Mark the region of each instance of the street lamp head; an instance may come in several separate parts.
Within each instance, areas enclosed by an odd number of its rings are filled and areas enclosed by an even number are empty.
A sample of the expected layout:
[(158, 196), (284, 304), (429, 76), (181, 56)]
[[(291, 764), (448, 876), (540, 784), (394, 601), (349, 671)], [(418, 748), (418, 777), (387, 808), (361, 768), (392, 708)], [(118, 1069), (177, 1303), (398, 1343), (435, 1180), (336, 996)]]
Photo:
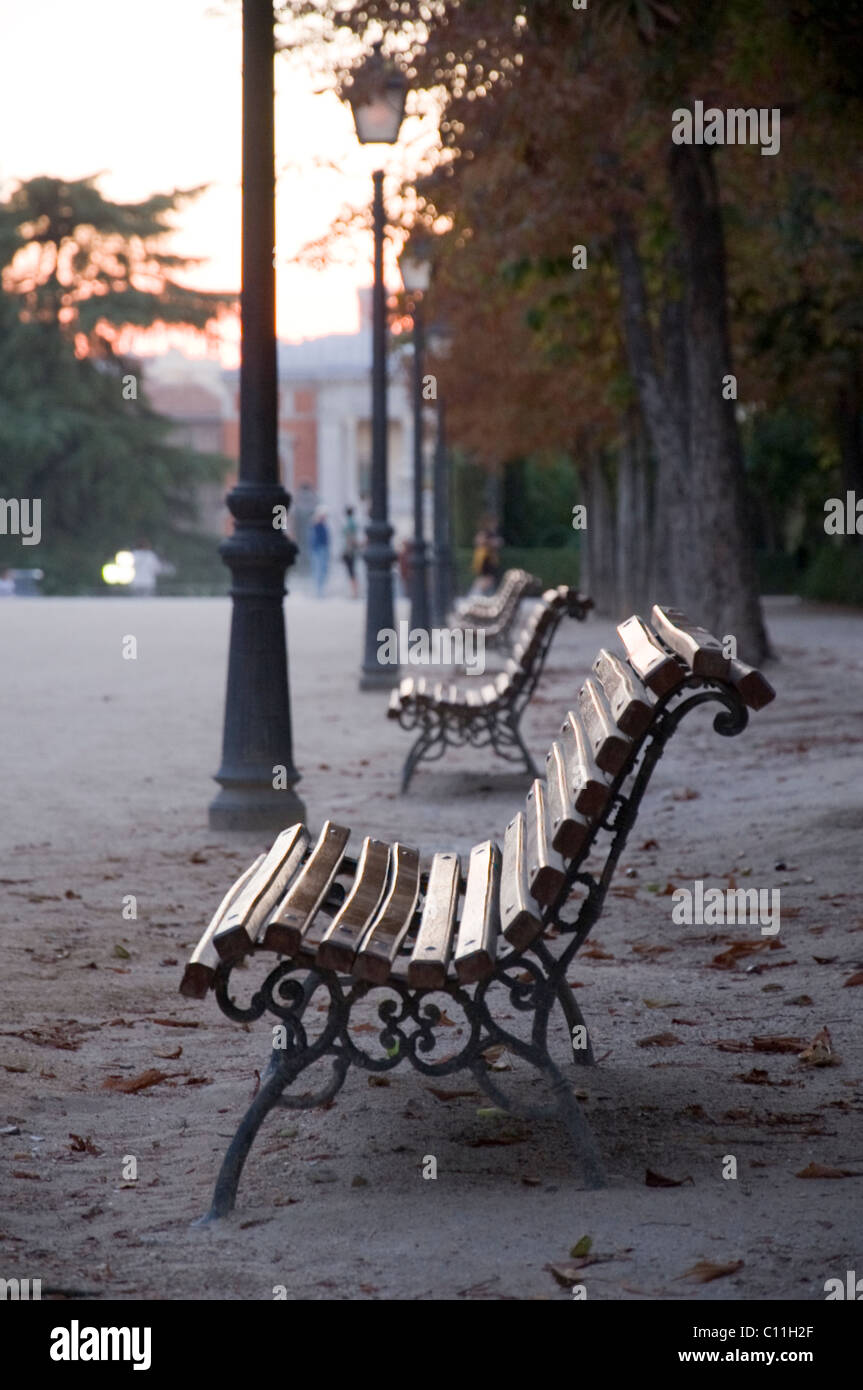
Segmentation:
[(407, 86), (405, 77), (396, 66), (383, 57), (380, 42), (375, 42), (371, 56), (366, 59), (357, 71), (347, 99), (351, 107), (359, 142), (363, 144), (379, 143), (396, 144), (404, 114)]
[(431, 262), (419, 246), (415, 248), (409, 243), (399, 258), (399, 266), (405, 288), (410, 294), (419, 293), (425, 293), (429, 288), (431, 277)]

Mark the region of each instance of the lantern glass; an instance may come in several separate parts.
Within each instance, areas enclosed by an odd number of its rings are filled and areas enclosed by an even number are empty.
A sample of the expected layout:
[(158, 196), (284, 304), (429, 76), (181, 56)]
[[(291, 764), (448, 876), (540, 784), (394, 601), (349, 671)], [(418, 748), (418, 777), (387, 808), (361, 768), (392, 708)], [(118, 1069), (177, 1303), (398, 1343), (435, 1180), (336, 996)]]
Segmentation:
[(348, 98), (353, 113), (358, 139), (361, 144), (379, 143), (396, 144), (404, 114), (407, 84), (401, 72), (382, 57), (380, 44), (376, 42), (372, 54), (357, 72), (356, 93)]
[(429, 289), (431, 274), (431, 265), (429, 260), (418, 254), (405, 251), (400, 258), (399, 265), (405, 289), (410, 293), (424, 293)]

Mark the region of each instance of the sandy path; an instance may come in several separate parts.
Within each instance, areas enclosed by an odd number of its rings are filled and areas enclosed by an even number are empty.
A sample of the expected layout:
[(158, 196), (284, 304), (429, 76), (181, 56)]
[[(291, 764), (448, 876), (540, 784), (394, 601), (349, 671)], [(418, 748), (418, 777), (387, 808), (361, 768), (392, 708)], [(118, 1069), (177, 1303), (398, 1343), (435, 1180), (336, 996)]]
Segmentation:
[[(261, 847), (254, 837), (218, 837), (205, 824), (219, 754), (229, 607), (223, 600), (65, 600), (0, 603), (4, 688), (2, 868), (3, 946), (0, 1130), (0, 1168), (4, 1198), (0, 1229), (1, 1272), (103, 1297), (271, 1297), (279, 1284), (294, 1298), (570, 1297), (545, 1270), (586, 1233), (603, 1260), (584, 1271), (590, 1298), (823, 1298), (824, 1280), (863, 1267), (863, 1178), (803, 1180), (793, 1176), (811, 1162), (863, 1171), (860, 991), (843, 983), (863, 966), (863, 923), (856, 882), (863, 822), (863, 626), (861, 616), (772, 600), (767, 609), (782, 661), (769, 672), (780, 696), (736, 741), (717, 738), (706, 714), (690, 718), (658, 768), (595, 941), (603, 953), (579, 958), (574, 975), (602, 1065), (576, 1077), (613, 1181), (606, 1192), (586, 1192), (558, 1128), (481, 1118), (478, 1095), (441, 1102), (415, 1072), (398, 1069), (385, 1090), (352, 1076), (331, 1110), (272, 1115), (251, 1155), (234, 1221), (200, 1231), (187, 1223), (206, 1208), (217, 1164), (268, 1049), (262, 1024), (247, 1034), (221, 1017), (212, 999), (196, 1006), (176, 994), (182, 959), (227, 885)], [(357, 693), (361, 606), (292, 596), (288, 603), (296, 757), (312, 826), (328, 814), (382, 837), (399, 835), (426, 852), (500, 835), (524, 792), (524, 780), (475, 754), (419, 771), (408, 799), (395, 794), (408, 737), (384, 719), (385, 696)], [(758, 929), (673, 926), (670, 900), (647, 885), (727, 884), (732, 873), (740, 886), (782, 887), (780, 944), (725, 971), (710, 964), (724, 947)], [(539, 757), (599, 646), (614, 641), (611, 625), (597, 620), (563, 629), (525, 729)], [(774, 1033), (808, 1038), (829, 1025), (841, 1065), (807, 1071), (793, 1055), (724, 1052), (715, 1045)], [(738, 1273), (701, 1286), (680, 1278), (697, 1260), (744, 1261)], [(104, 1081), (158, 1067), (167, 1079), (133, 1096), (106, 1090)], [(666, 1191), (645, 1187), (645, 1169), (693, 1182)], [(516, 1070), (502, 1080), (522, 1095), (533, 1083)], [(421, 1179), (423, 1156), (438, 1158), (438, 1180)], [(737, 1157), (738, 1180), (722, 1180), (723, 1156)], [(638, 1045), (664, 1031), (679, 1039), (668, 1047)], [(125, 1157), (137, 1158), (138, 1181), (123, 1184)], [(137, 638), (137, 660), (122, 660), (122, 639)], [(137, 921), (121, 915), (127, 894), (137, 896)]]

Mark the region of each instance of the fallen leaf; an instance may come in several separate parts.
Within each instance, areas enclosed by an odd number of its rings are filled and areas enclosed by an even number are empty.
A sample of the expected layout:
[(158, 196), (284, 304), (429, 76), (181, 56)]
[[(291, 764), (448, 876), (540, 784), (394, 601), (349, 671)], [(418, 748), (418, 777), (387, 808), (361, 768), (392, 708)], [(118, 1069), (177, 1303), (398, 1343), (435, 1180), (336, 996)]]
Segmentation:
[(366, 1022), (362, 1022), (351, 1025), (351, 1031), (358, 1032), (374, 1032), (378, 1031), (376, 1025)]
[(12, 1178), (41, 1181), (40, 1175), (20, 1170), (12, 1170)]
[(542, 1179), (536, 1177), (531, 1175), (523, 1175), (520, 1180), (523, 1185), (532, 1187), (541, 1186), (542, 1184)]
[(781, 1036), (766, 1035), (752, 1037), (753, 1051), (764, 1053), (786, 1053), (799, 1052), (805, 1040), (792, 1036)]
[(389, 1077), (382, 1075), (371, 1074), (368, 1078), (368, 1085), (371, 1087), (389, 1087), (391, 1084)]
[(89, 1136), (83, 1138), (76, 1134), (70, 1133), (69, 1138), (73, 1141), (69, 1148), (75, 1152), (86, 1152), (96, 1156), (101, 1155), (102, 1150), (95, 1146)]
[(577, 1258), (583, 1257), (589, 1254), (592, 1246), (592, 1238), (588, 1235), (583, 1235), (570, 1250), (570, 1257)]
[(674, 1007), (679, 1007), (681, 1001), (668, 1001), (644, 998), (643, 1002), (646, 1007), (650, 1009), (664, 1009)]
[(665, 1032), (647, 1036), (636, 1043), (640, 1047), (656, 1046), (667, 1047), (680, 1044), (681, 1040), (675, 1035), (669, 1032)]
[(590, 959), (607, 960), (614, 959), (613, 953), (606, 951), (595, 942), (589, 942), (582, 950), (580, 954), (582, 959)]
[(672, 948), (666, 945), (637, 942), (633, 944), (631, 948), (633, 952), (642, 956), (650, 958), (669, 952)]
[(642, 851), (647, 851), (660, 848), (659, 843), (654, 839), (650, 838), (643, 843), (640, 847)]
[(834, 962), (839, 958), (836, 956), (829, 957), (817, 956), (813, 956), (813, 960), (820, 965), (836, 963)]
[(647, 1168), (645, 1174), (645, 1185), (652, 1188), (675, 1188), (687, 1184), (694, 1185), (694, 1181), (690, 1175), (680, 1180), (670, 1178), (657, 1173)]
[(799, 1054), (799, 1060), (806, 1065), (819, 1067), (837, 1065), (840, 1059), (833, 1049), (829, 1029), (825, 1026), (817, 1033), (815, 1037)]
[(160, 1083), (168, 1078), (168, 1074), (162, 1072), (155, 1069), (148, 1069), (134, 1077), (109, 1076), (103, 1083), (103, 1089), (124, 1093), (135, 1093)]
[(506, 1050), (503, 1044), (498, 1044), (485, 1049), (482, 1055), (489, 1069), (497, 1071), (505, 1071), (512, 1070), (512, 1066), (510, 1062), (506, 1060), (505, 1054)]
[(184, 1028), (197, 1028), (201, 1026), (199, 1021), (182, 1020), (165, 1018), (152, 1018), (151, 1022), (157, 1025), (169, 1027)]
[(697, 799), (700, 795), (698, 791), (688, 787), (680, 788), (672, 793), (672, 799), (676, 801), (688, 801), (693, 799)]
[(682, 1279), (690, 1279), (695, 1282), (704, 1283), (733, 1274), (743, 1267), (744, 1262), (740, 1260), (722, 1264), (715, 1263), (707, 1260), (698, 1261), (690, 1270), (678, 1277)]
[(131, 959), (130, 952), (125, 947), (118, 943), (114, 945), (113, 952), (115, 957), (125, 960)]
[(162, 1048), (153, 1048), (153, 1054), (161, 1059), (170, 1060), (177, 1060), (182, 1054), (182, 1046), (178, 1046), (173, 1049)]
[(844, 987), (858, 986), (863, 985), (863, 971), (859, 971), (855, 973), (844, 982)]
[(850, 1177), (863, 1176), (860, 1172), (832, 1167), (814, 1162), (812, 1162), (794, 1176), (804, 1179), (836, 1179)]
[(736, 1078), (746, 1084), (759, 1085), (782, 1086), (788, 1086), (794, 1084), (791, 1080), (774, 1081), (769, 1078), (769, 1074), (766, 1069), (752, 1068), (748, 1073), (742, 1074), (735, 1074)]
[(549, 1264), (544, 1267), (553, 1277), (557, 1283), (563, 1287), (571, 1287), (581, 1281), (584, 1266), (579, 1262), (578, 1264)]
[(765, 940), (755, 941), (744, 940), (733, 942), (723, 951), (716, 955), (710, 963), (708, 968), (723, 969), (734, 969), (739, 960), (755, 953), (778, 948), (780, 943)]
[(475, 1090), (466, 1089), (464, 1090), (447, 1090), (428, 1085), (426, 1089), (438, 1099), (443, 1102), (445, 1102), (459, 1098), (476, 1097), (479, 1093)]

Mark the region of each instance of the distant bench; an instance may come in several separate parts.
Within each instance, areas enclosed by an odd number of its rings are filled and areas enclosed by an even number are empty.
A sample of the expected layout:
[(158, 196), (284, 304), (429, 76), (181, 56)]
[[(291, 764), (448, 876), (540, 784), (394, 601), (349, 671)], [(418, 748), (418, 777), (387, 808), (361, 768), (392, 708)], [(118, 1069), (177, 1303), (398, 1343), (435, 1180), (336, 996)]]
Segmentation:
[[(464, 857), (444, 848), (423, 871), (418, 849), (365, 836), (356, 858), (347, 854), (350, 830), (327, 821), (314, 843), (303, 824), (284, 830), (266, 856), (261, 855), (225, 895), (186, 966), (180, 992), (197, 1000), (212, 990), (228, 1018), (245, 1025), (270, 1012), (276, 1024), (266, 1074), (224, 1157), (208, 1220), (232, 1211), (243, 1165), (259, 1128), (271, 1109), (324, 1106), (338, 1093), (352, 1065), (381, 1076), (406, 1060), (425, 1077), (442, 1077), (467, 1068), (495, 1105), (534, 1119), (555, 1115), (568, 1127), (590, 1186), (603, 1185), (602, 1163), (577, 1098), (548, 1051), (548, 1023), (553, 1006), (560, 1004), (572, 1039), (574, 1062), (594, 1062), (583, 1017), (567, 980), (575, 954), (600, 916), (608, 888), (654, 766), (684, 716), (702, 702), (719, 702), (713, 728), (724, 737), (741, 733), (751, 709), (761, 709), (775, 694), (760, 672), (725, 657), (717, 640), (674, 610), (653, 608), (653, 632), (636, 616), (619, 626), (627, 660), (602, 650), (547, 756), (545, 778), (537, 778), (505, 832), (502, 850), (494, 840), (481, 841)], [(496, 1045), (536, 1068), (549, 1083), (554, 1106), (517, 1105), (501, 1089), (483, 1054)], [(249, 956), (265, 958), (269, 972), (244, 1006), (234, 1000), (232, 971)], [(378, 1048), (364, 1047), (353, 1011), (358, 1003), (380, 988)], [(284, 1093), (310, 1066), (325, 1059), (332, 1065), (328, 1080), (315, 1092)], [(429, 996), (435, 991), (467, 1018), (461, 1033), (434, 1031), (444, 1018)], [(527, 1039), (507, 1026), (514, 1014), (530, 1021)], [(582, 893), (577, 915), (565, 918), (564, 909), (574, 889)], [(602, 867), (586, 867), (595, 850), (605, 854)]]
[(521, 602), (528, 597), (538, 597), (544, 592), (541, 580), (523, 569), (513, 568), (505, 572), (494, 595), (471, 595), (457, 601), (448, 621), (451, 628), (478, 628), (483, 631), (486, 647), (504, 646), (511, 630), (519, 614)]
[(559, 623), (567, 615), (583, 621), (593, 601), (567, 586), (547, 590), (521, 631), (510, 658), (494, 680), (481, 685), (477, 679), (462, 684), (409, 677), (403, 679), (391, 696), (388, 715), (408, 731), (418, 730), (416, 739), (406, 758), (403, 769), (401, 791), (406, 792), (419, 762), (440, 759), (448, 747), (490, 747), (496, 756), (508, 761), (523, 762), (529, 774), (538, 773), (519, 731), (520, 719), (534, 692)]

